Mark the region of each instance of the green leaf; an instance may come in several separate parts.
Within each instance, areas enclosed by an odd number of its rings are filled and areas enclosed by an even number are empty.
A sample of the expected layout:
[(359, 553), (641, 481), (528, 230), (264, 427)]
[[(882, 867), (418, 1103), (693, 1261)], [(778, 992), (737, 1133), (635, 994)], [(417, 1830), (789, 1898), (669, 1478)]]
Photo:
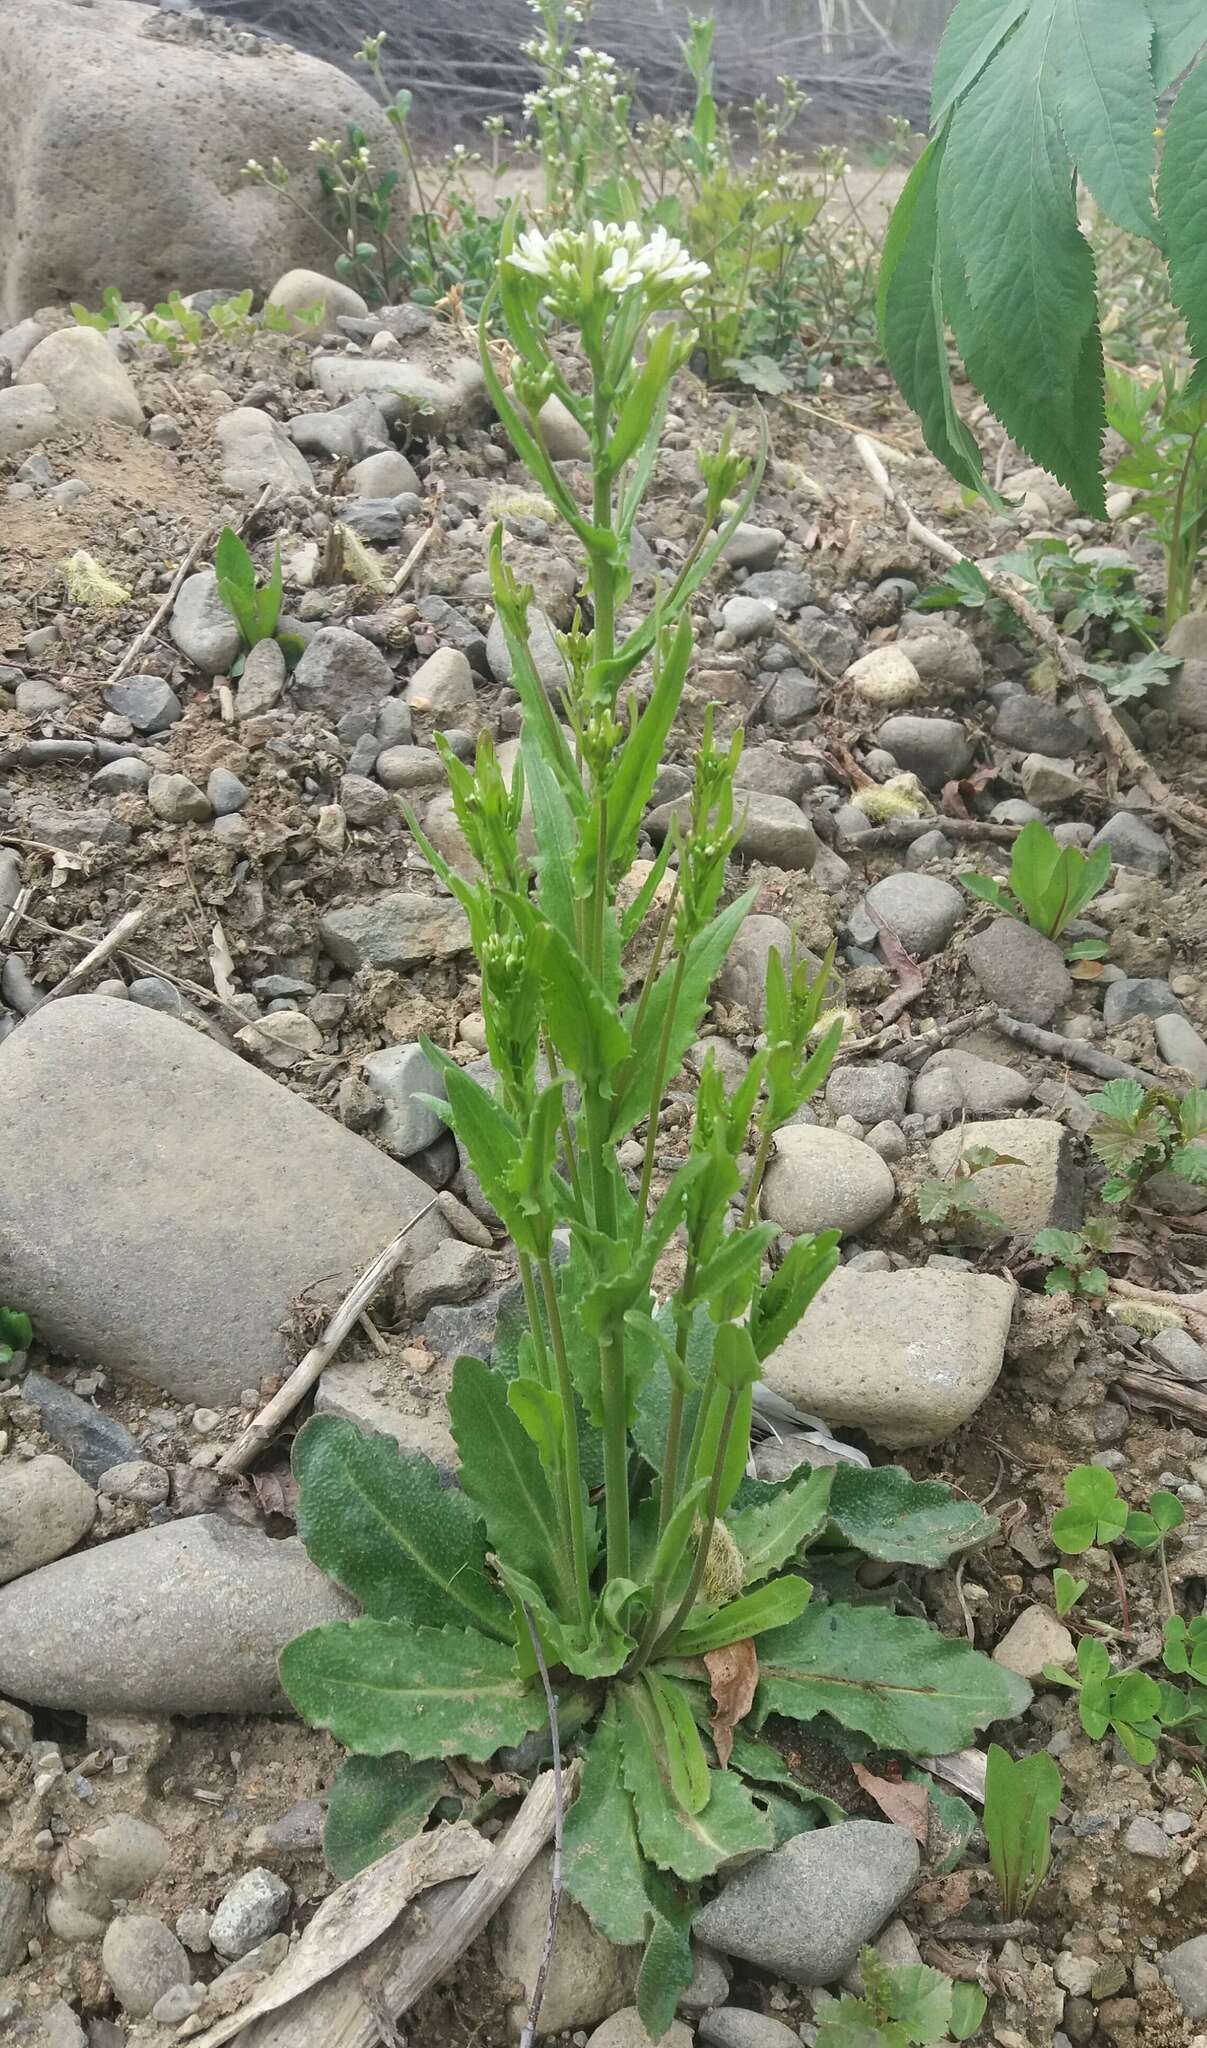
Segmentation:
[(1105, 410), (1093, 256), (1079, 229), (1070, 156), (1062, 128), (1063, 91), (1052, 58), (1056, 17), (1063, 0), (1034, 0), (1027, 14), (953, 112), (940, 198), (945, 294), (959, 346), (971, 378), (1018, 444), (1063, 482), (1092, 516), (1106, 517), (1099, 462)]
[(770, 1846), (771, 1830), (739, 1776), (730, 1770), (709, 1772), (709, 1798), (700, 1812), (690, 1813), (676, 1800), (671, 1790), (659, 1719), (647, 1687), (639, 1681), (616, 1688), (625, 1783), (633, 1799), (641, 1845), (645, 1855), (660, 1869), (673, 1871), (686, 1882), (694, 1883), (712, 1874), (731, 1858)]
[(952, 1980), (926, 1964), (897, 1965), (885, 1972), (888, 1984), (887, 2003), (891, 2019), (904, 2028), (910, 2042), (927, 2044), (941, 2039), (947, 2030), (952, 2005)]
[(798, 1237), (767, 1284), (757, 1291), (751, 1309), (750, 1330), (758, 1360), (763, 1361), (777, 1349), (799, 1324), (817, 1293), (838, 1266), (840, 1233), (833, 1231)]
[(294, 1639), (280, 1654), (281, 1681), (294, 1707), (312, 1725), (327, 1729), (349, 1750), (378, 1757), (400, 1749), (415, 1759), (458, 1756), (481, 1762), (502, 1745), (513, 1745), (546, 1722), (546, 1707), (539, 1689), (526, 1686), (519, 1676), (514, 1648), (468, 1630), (426, 1628), (365, 1618), (318, 1627)]
[(530, 730), (526, 728), (521, 744), (525, 783), (531, 802), (537, 849), (538, 888), (537, 897), (543, 916), (569, 940), (575, 941), (577, 929), (572, 864), (576, 837), (574, 815), (565, 793)]
[(323, 1837), (324, 1855), (333, 1875), (345, 1882), (423, 1828), (446, 1783), (444, 1768), (434, 1760), (415, 1762), (403, 1754), (383, 1756), (351, 1755), (344, 1760), (332, 1785)]
[(1160, 1488), (1152, 1496), (1149, 1503), (1149, 1512), (1162, 1536), (1182, 1526), (1185, 1520), (1185, 1509), (1180, 1499), (1174, 1493)]
[(1030, 5), (1030, 0), (957, 0), (944, 32), (935, 61), (932, 88), (932, 128), (938, 128), (954, 104), (970, 89)]
[(1117, 0), (1058, 0), (1047, 45), (1063, 134), (1082, 179), (1109, 218), (1146, 240), (1156, 239), (1151, 200), (1157, 108), (1150, 67), (1153, 26), (1146, 6), (1119, 5)]
[(1195, 1185), (1207, 1185), (1207, 1146), (1195, 1144), (1177, 1149), (1171, 1156), (1169, 1163), (1171, 1171), (1179, 1177)]
[(973, 871), (960, 874), (959, 880), (969, 893), (1007, 915), (1016, 915), (1016, 907), (1008, 892), (995, 878)]
[(1200, 0), (1145, 0), (1155, 28), (1152, 56), (1152, 67), (1157, 93), (1164, 93), (1198, 55), (1207, 38)]
[(33, 1327), (31, 1319), (26, 1313), (6, 1307), (0, 1307), (0, 1361), (7, 1362), (16, 1351), (28, 1351), (33, 1339)]
[(1057, 1567), (1053, 1574), (1056, 1614), (1062, 1619), (1078, 1602), (1089, 1588), (1089, 1581), (1077, 1578), (1062, 1567)]
[(216, 545), (214, 560), (215, 573), (219, 580), (227, 583), (240, 593), (255, 595), (256, 577), (253, 558), (241, 538), (230, 526), (225, 526)]
[(834, 1473), (831, 1467), (795, 1476), (773, 1499), (746, 1507), (729, 1517), (728, 1528), (743, 1558), (745, 1586), (750, 1587), (795, 1558), (805, 1542), (820, 1531), (826, 1519)]
[(509, 1565), (532, 1577), (549, 1598), (555, 1598), (563, 1581), (566, 1560), (560, 1554), (557, 1517), (550, 1487), (536, 1446), (508, 1403), (508, 1381), (481, 1361), (465, 1355), (456, 1361), (448, 1404), (451, 1428), (460, 1456), (459, 1486), (481, 1511), (492, 1545)]
[(1006, 1918), (1026, 1916), (1047, 1874), (1051, 1857), (1050, 1824), (1062, 1797), (1062, 1777), (1053, 1759), (1044, 1750), (1017, 1761), (995, 1743), (988, 1748), (984, 1823), (991, 1863)]
[(1207, 256), (1200, 236), (1194, 235), (1194, 219), (1200, 219), (1204, 193), (1204, 140), (1207, 135), (1207, 70), (1199, 63), (1183, 84), (1169, 116), (1158, 188), (1161, 217), (1165, 230), (1170, 286), (1174, 300), (1186, 321), (1190, 346), (1200, 366), (1196, 380), (1207, 352)]
[(565, 1819), (563, 1877), (567, 1892), (584, 1909), (596, 1930), (619, 1946), (635, 1945), (645, 1938), (649, 1909), (644, 1887), (645, 1868), (638, 1837), (633, 1803), (622, 1776), (618, 1717), (614, 1700), (610, 1698), (591, 1736), (578, 1796)]
[(535, 1379), (524, 1377), (510, 1381), (507, 1390), (508, 1404), (537, 1448), (545, 1469), (555, 1468), (564, 1448), (564, 1416), (560, 1400), (554, 1391)]
[(661, 1749), (672, 1797), (689, 1813), (697, 1815), (708, 1802), (711, 1790), (708, 1767), (702, 1740), (684, 1690), (674, 1679), (657, 1670), (647, 1670), (644, 1676), (646, 1690), (655, 1707), (661, 1731)]
[[(689, 1046), (694, 1043), (712, 985), (758, 893), (752, 888), (723, 910), (700, 933), (689, 948), (670, 1033), (668, 1073), (675, 1074)], [(648, 1113), (651, 1078), (678, 973), (674, 962), (664, 969), (651, 992), (614, 1111), (612, 1137), (620, 1140)], [(625, 1023), (631, 1031), (636, 1025), (637, 1005), (625, 1011)]]
[(442, 1068), (448, 1099), (447, 1119), (468, 1155), (488, 1201), (502, 1217), (518, 1248), (532, 1253), (539, 1252), (531, 1228), (512, 1192), (511, 1172), (521, 1145), (519, 1129), (495, 1097), (473, 1077), (450, 1063)]
[(970, 2040), (977, 2034), (983, 2022), (988, 2006), (987, 1996), (977, 1983), (966, 1981), (952, 1981), (952, 2009), (948, 2030), (956, 2041)]
[(789, 1624), (803, 1612), (809, 1601), (812, 1589), (808, 1581), (795, 1576), (785, 1576), (771, 1581), (740, 1597), (706, 1618), (687, 1624), (673, 1642), (673, 1655), (678, 1658), (695, 1658), (707, 1652)]
[(958, 481), (978, 491), (984, 479), (979, 447), (956, 408), (951, 385), (943, 307), (938, 224), (939, 177), (947, 138), (947, 126), (933, 139), (911, 173), (892, 216), (881, 260), (878, 290), (878, 318), (885, 351), (902, 392), (919, 417), (927, 445)]
[(360, 1602), (371, 1617), (414, 1625), (442, 1623), (450, 1615), (507, 1642), (511, 1636), (507, 1606), (486, 1577), (486, 1531), (461, 1490), (447, 1487), (430, 1461), (416, 1453), (404, 1453), (391, 1437), (367, 1434), (347, 1420), (326, 1414), (312, 1417), (294, 1442), (291, 1464), (299, 1484), (298, 1529), (312, 1562)]
[(757, 1726), (773, 1711), (804, 1721), (825, 1712), (845, 1727), (862, 1731), (881, 1747), (916, 1754), (945, 1754), (967, 1745), (989, 1722), (1022, 1714), (1032, 1695), (1026, 1681), (962, 1643), (942, 1638), (924, 1622), (871, 1607), (808, 1608), (798, 1621), (764, 1638), (760, 1646), (761, 1681), (756, 1701)]
[(1083, 1255), (1083, 1245), (1081, 1233), (1054, 1228), (1046, 1228), (1037, 1233), (1032, 1244), (1032, 1250), (1037, 1257), (1074, 1263)]
[(1189, 1091), (1180, 1104), (1178, 1114), (1178, 1124), (1181, 1137), (1185, 1140), (1190, 1141), (1207, 1133), (1207, 1088), (1194, 1088)]
[(830, 1521), (850, 1544), (875, 1559), (938, 1569), (954, 1556), (992, 1540), (999, 1525), (974, 1502), (960, 1499), (938, 1481), (917, 1482), (901, 1467), (887, 1466), (865, 1469), (843, 1463), (834, 1472), (829, 1511)]
[(681, 1997), (692, 1981), (694, 1962), (690, 1934), (695, 1901), (664, 1879), (650, 1889), (656, 1893), (653, 1921), (641, 1963), (636, 1990), (637, 2011), (646, 2032), (654, 2042), (666, 2033), (675, 2017)]

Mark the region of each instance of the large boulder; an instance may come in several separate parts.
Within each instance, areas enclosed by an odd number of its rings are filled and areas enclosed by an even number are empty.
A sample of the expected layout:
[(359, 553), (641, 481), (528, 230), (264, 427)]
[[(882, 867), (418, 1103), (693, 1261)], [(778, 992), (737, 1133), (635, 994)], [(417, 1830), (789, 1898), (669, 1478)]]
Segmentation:
[(175, 286), (267, 290), (291, 265), (329, 270), (333, 247), (319, 225), (266, 186), (242, 175), (249, 155), (267, 164), (277, 155), (291, 171), (297, 194), (317, 216), (323, 211), (311, 139), (342, 135), (350, 122), (362, 128), (385, 170), (395, 161), (396, 143), (381, 109), (359, 85), (331, 66), (267, 40), (244, 51), (226, 34), (181, 37), (179, 17), (122, 0), (95, 0), (87, 8), (65, 0), (41, 0), (34, 10), (15, 0), (0, 0), (0, 39), (5, 50), (5, 118), (0, 144), (0, 325), (14, 322), (46, 302), (69, 297), (95, 306), (104, 287), (116, 283), (127, 298), (155, 301)]
[[(182, 1400), (233, 1405), (243, 1389), (292, 1367), (296, 1351), (284, 1329), (301, 1296), (316, 1289), (334, 1305), (354, 1277), (431, 1197), (413, 1174), (190, 1026), (137, 1004), (84, 995), (46, 1005), (0, 1046), (0, 1119), (6, 1134), (6, 1165), (0, 1180), (0, 1297), (29, 1311), (40, 1336), (59, 1349), (145, 1380)], [(433, 1250), (448, 1228), (435, 1210), (410, 1232), (407, 1262)]]

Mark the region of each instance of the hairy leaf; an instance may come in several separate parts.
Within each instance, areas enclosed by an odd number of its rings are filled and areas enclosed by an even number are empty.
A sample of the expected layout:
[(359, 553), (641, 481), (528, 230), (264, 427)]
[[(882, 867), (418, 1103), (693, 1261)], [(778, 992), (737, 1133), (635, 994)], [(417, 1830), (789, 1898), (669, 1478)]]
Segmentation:
[(299, 1484), (298, 1529), (312, 1561), (377, 1619), (438, 1626), (452, 1612), (462, 1621), (507, 1642), (511, 1635), (507, 1606), (485, 1576), (486, 1544), (484, 1526), (462, 1491), (445, 1486), (434, 1466), (420, 1454), (403, 1452), (388, 1436), (366, 1434), (349, 1421), (330, 1415), (313, 1416), (294, 1442), (292, 1463)]
[(692, 1814), (673, 1796), (659, 1720), (647, 1688), (640, 1681), (617, 1688), (624, 1781), (634, 1802), (641, 1845), (646, 1856), (660, 1869), (671, 1870), (689, 1884), (711, 1875), (734, 1856), (770, 1846), (771, 1830), (739, 1776), (730, 1771), (709, 1772), (709, 1798), (701, 1810)]
[(654, 2042), (661, 2038), (674, 2020), (680, 1999), (693, 1979), (694, 1963), (690, 1935), (695, 1900), (664, 1877), (651, 1873), (655, 1880), (653, 1921), (640, 1967), (636, 1991), (637, 2010), (644, 2029)]
[(478, 1762), (546, 1723), (546, 1707), (539, 1689), (526, 1686), (519, 1676), (514, 1648), (471, 1631), (422, 1627), (365, 1619), (316, 1627), (293, 1640), (280, 1654), (281, 1680), (294, 1707), (311, 1725), (326, 1728), (350, 1751), (380, 1757), (400, 1749), (416, 1760), (461, 1755)]
[(812, 1589), (808, 1581), (794, 1576), (785, 1576), (770, 1581), (741, 1596), (713, 1614), (688, 1623), (674, 1641), (674, 1654), (679, 1657), (692, 1658), (718, 1647), (783, 1627), (803, 1612), (808, 1603)]
[(645, 1939), (649, 1910), (644, 1888), (644, 1865), (638, 1838), (633, 1802), (622, 1775), (618, 1715), (614, 1701), (608, 1702), (590, 1738), (579, 1794), (566, 1818), (564, 1833), (564, 1879), (567, 1892), (584, 1909), (595, 1928), (609, 1940), (621, 1946), (633, 1945)]
[(974, 1502), (960, 1499), (940, 1482), (917, 1482), (901, 1467), (887, 1466), (866, 1469), (843, 1463), (834, 1470), (828, 1519), (849, 1543), (875, 1559), (939, 1569), (957, 1554), (985, 1543), (995, 1535), (998, 1524)]
[(744, 1584), (749, 1588), (794, 1558), (803, 1544), (820, 1531), (825, 1522), (834, 1474), (831, 1468), (822, 1468), (795, 1476), (773, 1499), (743, 1508), (729, 1517), (728, 1528), (744, 1560)]
[(761, 1684), (755, 1710), (760, 1723), (773, 1711), (804, 1721), (823, 1713), (870, 1736), (878, 1746), (918, 1754), (944, 1754), (968, 1745), (979, 1730), (994, 1720), (1020, 1715), (1032, 1696), (1026, 1681), (963, 1643), (941, 1637), (923, 1621), (871, 1607), (807, 1608), (800, 1619), (760, 1641)]
[(344, 1760), (332, 1785), (323, 1837), (324, 1855), (333, 1874), (344, 1882), (423, 1828), (446, 1783), (445, 1771), (438, 1761), (415, 1762), (403, 1754), (383, 1756), (351, 1755)]
[(479, 1360), (465, 1355), (456, 1361), (448, 1405), (452, 1430), (460, 1455), (460, 1486), (481, 1511), (492, 1544), (507, 1562), (534, 1579), (548, 1597), (555, 1597), (562, 1580), (557, 1519), (551, 1490), (535, 1444), (508, 1403), (508, 1381)]

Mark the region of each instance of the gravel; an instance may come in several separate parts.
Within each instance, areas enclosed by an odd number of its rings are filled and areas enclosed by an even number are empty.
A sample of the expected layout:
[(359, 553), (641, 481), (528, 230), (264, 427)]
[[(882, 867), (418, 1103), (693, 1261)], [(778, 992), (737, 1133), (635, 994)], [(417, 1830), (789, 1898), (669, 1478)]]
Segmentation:
[(443, 722), (453, 721), (474, 712), (476, 700), (472, 670), (465, 654), (452, 646), (439, 649), (425, 661), (410, 679), (405, 692), (406, 701), (413, 713)]
[(1054, 705), (1040, 698), (1019, 692), (1007, 697), (999, 707), (993, 725), (993, 738), (1000, 746), (1057, 759), (1080, 756), (1090, 751), (1089, 743), (1076, 724)]
[(1207, 2017), (1207, 1932), (1184, 1941), (1161, 1958), (1159, 1966), (1163, 1977), (1181, 2004), (1187, 2018), (1193, 2022)]
[(151, 776), (147, 792), (150, 808), (163, 822), (178, 824), (209, 821), (213, 814), (209, 797), (186, 774), (155, 772)]
[(274, 1871), (258, 1866), (245, 1873), (223, 1897), (214, 1914), (209, 1931), (211, 1945), (216, 1952), (228, 1961), (242, 1959), (259, 1943), (278, 1930), (293, 1904), (290, 1887)]
[(247, 787), (234, 772), (224, 767), (218, 766), (211, 771), (206, 784), (206, 795), (213, 813), (217, 816), (225, 816), (239, 813), (248, 801), (250, 793)]
[(934, 1053), (925, 1061), (913, 1086), (910, 1105), (915, 1113), (928, 1115), (956, 1110), (978, 1118), (1000, 1116), (1027, 1103), (1034, 1091), (1028, 1077), (1017, 1070), (952, 1047)]
[(891, 1206), (896, 1193), (892, 1175), (882, 1158), (864, 1143), (841, 1132), (817, 1126), (788, 1126), (778, 1132), (762, 1192), (762, 1214), (794, 1236), (829, 1228), (854, 1235), (878, 1220)]
[(103, 1967), (118, 2001), (130, 2018), (146, 2018), (160, 1999), (175, 1986), (188, 1984), (191, 1974), (187, 1954), (176, 1936), (159, 1920), (147, 1915), (132, 1915), (115, 1919), (105, 1934), (102, 1950)]
[(946, 947), (968, 907), (968, 900), (961, 890), (939, 878), (917, 873), (901, 872), (885, 877), (866, 892), (865, 905), (886, 922), (914, 959), (926, 959)]
[(1019, 1020), (1045, 1026), (1072, 995), (1074, 987), (1060, 946), (1015, 918), (1003, 916), (968, 940), (965, 951), (967, 963), (986, 996)]
[(866, 1944), (908, 1896), (920, 1868), (918, 1844), (905, 1829), (858, 1819), (797, 1836), (776, 1851), (747, 1863), (697, 1915), (693, 1927), (698, 1938), (730, 1955), (749, 1961), (795, 1984), (830, 1984), (843, 1976)]
[(728, 598), (721, 611), (723, 629), (740, 645), (768, 635), (774, 626), (777, 614), (775, 606), (762, 599), (741, 594)]
[(97, 1486), (105, 1474), (114, 1468), (140, 1459), (140, 1446), (119, 1421), (106, 1415), (65, 1387), (35, 1371), (28, 1372), (21, 1383), (21, 1398), (36, 1411), (40, 1428), (64, 1451), (76, 1472), (92, 1486)]
[(380, 701), (393, 691), (394, 674), (378, 649), (363, 636), (344, 627), (321, 627), (309, 642), (289, 681), (289, 696), (298, 709), (318, 712), (337, 722), (351, 712), (374, 712)]

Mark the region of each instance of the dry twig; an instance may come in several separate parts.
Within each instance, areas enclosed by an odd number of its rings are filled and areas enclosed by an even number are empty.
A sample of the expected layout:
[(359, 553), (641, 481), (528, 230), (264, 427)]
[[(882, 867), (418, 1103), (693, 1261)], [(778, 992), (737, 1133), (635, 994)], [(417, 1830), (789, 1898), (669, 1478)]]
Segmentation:
[(147, 906), (139, 906), (123, 915), (108, 933), (87, 952), (46, 994), (39, 1005), (73, 994), (93, 970), (103, 964), (116, 952), (124, 948), (126, 942), (139, 929), (147, 914)]
[(1076, 1066), (1100, 1079), (1126, 1079), (1138, 1081), (1147, 1089), (1161, 1089), (1179, 1097), (1186, 1091), (1148, 1071), (1098, 1051), (1084, 1042), (1013, 1018), (1001, 1009), (995, 1013), (995, 1027), (1006, 1037), (1067, 1065)]

